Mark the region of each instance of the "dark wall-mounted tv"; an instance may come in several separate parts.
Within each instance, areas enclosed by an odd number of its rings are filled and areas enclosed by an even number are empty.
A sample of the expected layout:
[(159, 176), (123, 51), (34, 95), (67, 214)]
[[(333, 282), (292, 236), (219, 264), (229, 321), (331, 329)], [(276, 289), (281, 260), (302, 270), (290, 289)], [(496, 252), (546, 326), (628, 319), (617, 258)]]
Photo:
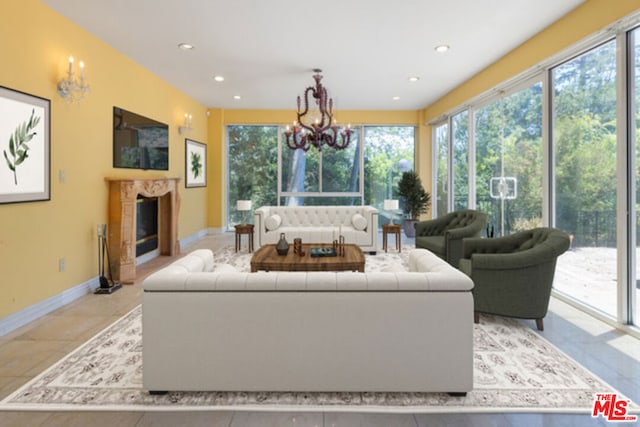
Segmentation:
[(168, 125), (125, 110), (114, 106), (113, 111), (113, 166), (117, 168), (130, 168), (150, 170), (169, 170), (169, 138)]

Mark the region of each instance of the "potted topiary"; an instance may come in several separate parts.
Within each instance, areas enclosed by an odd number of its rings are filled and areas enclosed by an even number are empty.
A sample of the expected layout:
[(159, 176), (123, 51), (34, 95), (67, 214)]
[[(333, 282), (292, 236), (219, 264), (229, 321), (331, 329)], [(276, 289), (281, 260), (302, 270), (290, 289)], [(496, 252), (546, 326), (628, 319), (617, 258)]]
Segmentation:
[(402, 177), (398, 183), (397, 193), (403, 202), (403, 210), (405, 215), (404, 226), (405, 235), (408, 237), (415, 237), (415, 224), (420, 215), (428, 212), (431, 197), (429, 193), (424, 190), (420, 177), (412, 170), (403, 173)]

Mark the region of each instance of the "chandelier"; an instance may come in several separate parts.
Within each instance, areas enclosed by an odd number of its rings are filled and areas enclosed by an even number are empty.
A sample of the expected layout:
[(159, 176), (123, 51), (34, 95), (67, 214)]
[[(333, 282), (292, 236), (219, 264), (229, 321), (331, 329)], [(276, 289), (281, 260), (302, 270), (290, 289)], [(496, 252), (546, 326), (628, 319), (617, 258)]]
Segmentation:
[[(333, 117), (333, 100), (327, 97), (327, 90), (321, 83), (321, 69), (314, 69), (315, 87), (311, 86), (307, 87), (304, 93), (304, 110), (301, 110), (301, 97), (297, 96), (297, 120), (290, 129), (288, 125), (285, 131), (287, 147), (292, 150), (299, 149), (306, 151), (313, 145), (320, 151), (325, 144), (339, 151), (348, 147), (353, 132), (349, 126), (345, 129), (339, 128)], [(313, 97), (317, 111), (309, 110), (309, 94)]]

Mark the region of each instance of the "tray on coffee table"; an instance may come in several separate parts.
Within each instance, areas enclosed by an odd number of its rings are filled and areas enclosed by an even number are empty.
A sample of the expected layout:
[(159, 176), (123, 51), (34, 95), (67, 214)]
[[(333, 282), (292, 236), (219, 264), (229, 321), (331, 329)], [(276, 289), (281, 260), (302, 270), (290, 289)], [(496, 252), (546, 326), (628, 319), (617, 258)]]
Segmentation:
[(254, 272), (261, 270), (268, 271), (353, 271), (364, 272), (365, 260), (362, 250), (356, 244), (345, 244), (345, 256), (311, 256), (311, 248), (331, 248), (332, 244), (302, 244), (303, 256), (299, 256), (293, 252), (293, 245), (291, 245), (288, 254), (284, 256), (278, 255), (274, 244), (263, 246), (255, 252), (251, 259), (251, 271)]

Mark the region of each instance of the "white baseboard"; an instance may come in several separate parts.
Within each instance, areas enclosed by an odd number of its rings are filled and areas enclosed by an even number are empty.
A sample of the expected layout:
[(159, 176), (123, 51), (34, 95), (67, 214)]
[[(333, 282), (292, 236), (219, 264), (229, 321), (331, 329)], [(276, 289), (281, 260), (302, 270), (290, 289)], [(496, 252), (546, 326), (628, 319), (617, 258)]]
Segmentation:
[(140, 256), (136, 258), (136, 266), (151, 260), (159, 256), (161, 254), (160, 253), (159, 249), (155, 249)]
[[(83, 296), (94, 292), (99, 286), (99, 277), (97, 276), (82, 283), (30, 306), (20, 311), (0, 319), (0, 336), (3, 336), (79, 298)], [(201, 230), (180, 240), (180, 245), (181, 249), (209, 234), (220, 234), (224, 232), (222, 228), (211, 228)], [(136, 265), (145, 262), (158, 256), (155, 250), (136, 259)]]
[(0, 319), (0, 336), (3, 336), (73, 301), (87, 294), (92, 293), (99, 287), (99, 278), (96, 276), (80, 284), (55, 295), (8, 316)]
[(189, 236), (180, 239), (180, 249), (182, 250), (188, 246), (194, 243), (198, 240), (208, 235), (222, 234), (226, 231), (222, 228), (208, 228), (199, 231)]
[(203, 229), (189, 236), (183, 238), (179, 240), (180, 245), (180, 249), (182, 250), (186, 247), (192, 244), (198, 240), (209, 234), (207, 229)]

